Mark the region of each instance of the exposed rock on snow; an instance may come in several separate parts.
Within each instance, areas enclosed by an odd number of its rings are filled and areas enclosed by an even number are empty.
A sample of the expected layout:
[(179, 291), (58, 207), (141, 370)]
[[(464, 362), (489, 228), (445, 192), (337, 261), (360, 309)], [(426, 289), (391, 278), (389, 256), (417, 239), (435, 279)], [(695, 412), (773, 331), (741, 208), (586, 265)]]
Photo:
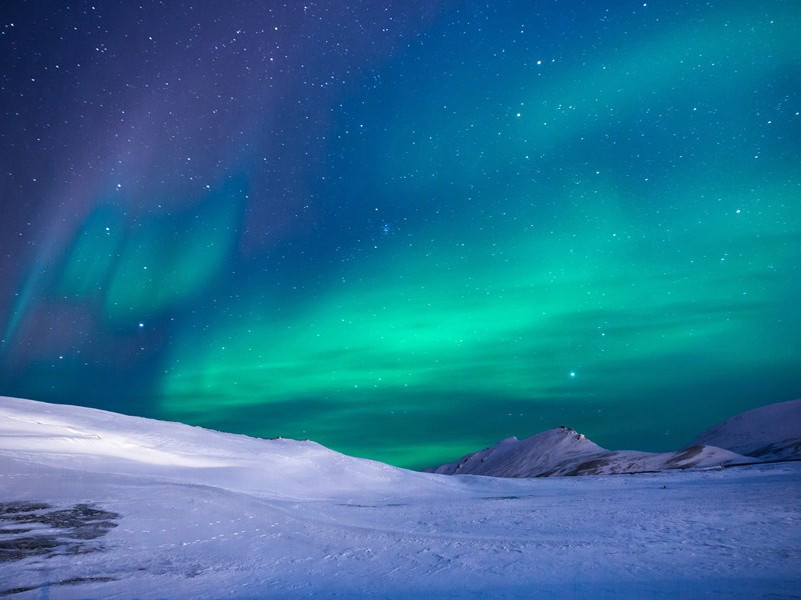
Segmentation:
[(756, 408), (736, 415), (703, 432), (694, 440), (692, 444), (709, 444), (730, 450), (737, 453), (764, 460), (787, 459), (801, 459), (801, 399), (797, 399)]
[(21, 560), (28, 557), (41, 556), (48, 558), (63, 554), (75, 555), (101, 551), (103, 546), (94, 541), (107, 534), (109, 530), (117, 526), (116, 520), (120, 514), (94, 508), (86, 504), (80, 504), (60, 510), (54, 510), (50, 504), (31, 502), (0, 502), (0, 544), (0, 563)]
[(730, 451), (708, 445), (694, 445), (677, 452), (653, 453), (634, 451), (609, 451), (599, 446), (571, 428), (558, 427), (521, 440), (514, 437), (508, 438), (489, 448), (465, 455), (457, 461), (439, 466), (427, 471), (442, 474), (468, 474), (501, 477), (535, 477), (632, 473), (719, 466), (728, 464), (754, 462), (753, 460)]

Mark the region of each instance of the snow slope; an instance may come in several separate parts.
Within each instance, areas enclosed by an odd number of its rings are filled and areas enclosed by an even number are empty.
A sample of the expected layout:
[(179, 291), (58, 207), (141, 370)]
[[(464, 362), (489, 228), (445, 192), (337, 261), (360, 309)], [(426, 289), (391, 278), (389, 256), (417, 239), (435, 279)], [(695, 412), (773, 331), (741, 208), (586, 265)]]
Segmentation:
[(141, 474), (169, 481), (223, 486), (229, 490), (284, 497), (311, 498), (347, 497), (355, 491), (369, 489), (372, 494), (397, 493), (399, 486), (411, 490), (436, 490), (449, 484), (443, 481), (435, 482), (415, 472), (398, 469), (382, 463), (350, 457), (333, 451), (313, 442), (284, 439), (266, 440), (219, 432), (172, 422), (163, 422), (81, 407), (49, 404), (0, 396), (0, 451), (12, 451), (15, 456), (42, 464), (63, 467), (79, 465), (81, 469), (98, 473), (134, 475)]
[(801, 399), (777, 403), (757, 408), (738, 414), (703, 432), (694, 440), (692, 444), (709, 444), (730, 450), (737, 453), (766, 460), (781, 459), (801, 459)]
[(670, 472), (632, 476), (533, 479), (508, 479), (416, 473), (335, 453), (309, 441), (261, 440), (81, 408), (0, 398), (0, 596), (15, 599), (172, 598), (185, 599), (341, 598), (345, 599), (490, 598), (768, 598), (793, 597), (801, 587), (801, 504), (801, 463), (759, 465), (723, 470)]
[(513, 437), (505, 439), (490, 448), (466, 455), (456, 461), (428, 470), (440, 474), (468, 474), (501, 477), (531, 477), (612, 474), (648, 472), (676, 469), (701, 468), (731, 464), (748, 463), (754, 460), (730, 451), (707, 445), (694, 445), (680, 451), (665, 453), (652, 453), (636, 451), (609, 451), (592, 442), (583, 435), (570, 428), (558, 427), (522, 440)]

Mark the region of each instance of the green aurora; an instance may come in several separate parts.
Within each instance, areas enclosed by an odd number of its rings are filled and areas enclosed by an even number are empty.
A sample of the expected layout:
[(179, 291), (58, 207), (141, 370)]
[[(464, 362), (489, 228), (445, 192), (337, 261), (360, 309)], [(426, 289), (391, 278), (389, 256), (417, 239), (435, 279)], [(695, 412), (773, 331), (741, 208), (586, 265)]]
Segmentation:
[[(468, 2), (445, 10), (392, 54), (369, 65), (330, 105), (314, 163), (305, 167), (305, 201), (271, 217), (272, 247), (253, 250), (244, 242), (255, 234), (246, 217), (260, 188), (254, 156), (238, 161), (235, 179), (209, 177), (211, 190), (177, 208), (147, 211), (133, 223), (115, 204), (101, 200), (57, 261), (50, 293), (98, 310), (103, 329), (135, 341), (156, 321), (162, 329), (157, 356), (125, 372), (143, 405), (91, 404), (264, 437), (310, 438), (339, 451), (415, 468), (441, 463), (511, 435), (528, 436), (558, 424), (570, 425), (607, 448), (678, 449), (702, 429), (742, 409), (801, 396), (801, 76), (801, 5), (777, 0), (699, 7), (692, 3), (625, 3), (553, 12), (548, 30), (527, 1), (492, 8)], [(41, 362), (12, 391), (36, 397), (54, 397), (52, 373), (70, 378), (77, 362), (53, 372)], [(282, 219), (301, 224), (289, 234), (275, 234)], [(19, 306), (9, 320), (11, 332), (20, 320)]]
[[(238, 414), (259, 416), (247, 431), (320, 439), (340, 450), (415, 467), (458, 455), (512, 434), (527, 435), (566, 420), (602, 443), (623, 441), (653, 450), (688, 442), (701, 423), (798, 390), (799, 325), (801, 214), (797, 144), (765, 130), (798, 127), (798, 116), (785, 124), (750, 118), (751, 102), (728, 103), (731, 94), (753, 94), (798, 66), (799, 12), (790, 7), (772, 23), (742, 14), (718, 16), (709, 24), (672, 27), (597, 59), (562, 69), (568, 74), (543, 84), (513, 59), (491, 92), (475, 79), (484, 69), (470, 53), (452, 78), (465, 87), (427, 76), (456, 53), (424, 47), (406, 61), (426, 65), (411, 83), (403, 69), (363, 116), (393, 115), (360, 149), (362, 186), (374, 190), (376, 211), (400, 215), (417, 211), (416, 204), (432, 202), (447, 209), (407, 236), (402, 224), (337, 272), (339, 280), (297, 311), (272, 303), (262, 289), (238, 301), (232, 313), (253, 315), (219, 320), (200, 336), (189, 335), (175, 353), (176, 368), (163, 381), (163, 411), (172, 418), (197, 422), (240, 422)], [(423, 103), (408, 103), (398, 89), (402, 73)]]

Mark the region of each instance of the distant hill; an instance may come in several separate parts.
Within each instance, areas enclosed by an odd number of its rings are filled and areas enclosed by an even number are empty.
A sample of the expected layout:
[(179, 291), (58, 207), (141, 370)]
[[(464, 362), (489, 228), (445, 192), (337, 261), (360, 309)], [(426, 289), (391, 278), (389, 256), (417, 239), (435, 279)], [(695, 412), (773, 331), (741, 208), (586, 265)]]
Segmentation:
[(736, 415), (703, 432), (694, 440), (692, 444), (705, 444), (727, 449), (740, 454), (764, 460), (787, 459), (801, 459), (801, 399), (797, 399), (756, 408)]
[(801, 458), (801, 399), (754, 409), (735, 416), (704, 432), (687, 447), (674, 452), (654, 453), (627, 450), (613, 451), (600, 447), (575, 430), (565, 427), (558, 427), (521, 440), (514, 437), (507, 438), (488, 448), (468, 454), (453, 462), (444, 464), (425, 471), (443, 474), (466, 474), (502, 477), (539, 477), (631, 473), (710, 467), (759, 462), (764, 460)]

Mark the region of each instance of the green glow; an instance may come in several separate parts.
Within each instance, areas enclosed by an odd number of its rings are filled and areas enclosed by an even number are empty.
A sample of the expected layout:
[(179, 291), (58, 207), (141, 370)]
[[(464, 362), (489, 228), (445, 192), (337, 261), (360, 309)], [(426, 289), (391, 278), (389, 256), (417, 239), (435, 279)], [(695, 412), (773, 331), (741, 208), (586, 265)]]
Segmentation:
[[(365, 451), (345, 424), (387, 422), (387, 444), (406, 434), (391, 430), (392, 413), (405, 413), (396, 420), (413, 429), (430, 420), (447, 422), (460, 407), (458, 398), (486, 397), (489, 412), (499, 399), (525, 407), (529, 421), (541, 404), (558, 399), (579, 403), (616, 396), (623, 401), (653, 394), (670, 380), (706, 380), (739, 368), (768, 369), (784, 362), (789, 369), (798, 359), (798, 349), (789, 347), (786, 357), (768, 354), (752, 340), (755, 332), (787, 345), (792, 337), (775, 318), (785, 311), (785, 298), (797, 296), (798, 284), (783, 277), (797, 258), (796, 247), (778, 242), (764, 217), (725, 209), (701, 223), (685, 213), (680, 221), (699, 224), (678, 234), (668, 247), (636, 216), (627, 216), (612, 190), (597, 193), (592, 216), (566, 210), (541, 227), (559, 224), (560, 231), (535, 235), (525, 226), (511, 225), (503, 235), (469, 236), (437, 250), (389, 244), (370, 265), (358, 264), (343, 274), (344, 283), (294, 318), (269, 317), (276, 310), (251, 298), (248, 313), (265, 315), (259, 323), (220, 322), (202, 341), (193, 337), (175, 355), (176, 370), (165, 382), (162, 409), (172, 418), (193, 421), (274, 403), (279, 420), (250, 425), (250, 431), (335, 441), (336, 448), (359, 453)], [(421, 464), (437, 450), (410, 443), (392, 450), (370, 448), (370, 455), (401, 464)], [(801, 208), (795, 206), (786, 213), (789, 236), (801, 240)], [(505, 433), (529, 433), (513, 420)], [(453, 452), (468, 450), (468, 442), (451, 442)], [(313, 411), (300, 409), (308, 400), (318, 403)], [(569, 197), (558, 203), (570, 207)]]
[[(232, 8), (223, 19), (168, 10), (170, 27), (153, 10), (132, 26), (161, 30), (157, 44), (124, 43), (101, 57), (89, 44), (71, 44), (62, 57), (58, 17), (18, 28), (36, 48), (31, 64), (65, 64), (31, 78), (24, 67), (9, 75), (8, 148), (28, 148), (6, 168), (6, 295), (0, 349), (0, 385), (2, 394), (89, 405), (256, 435), (310, 438), (341, 451), (411, 467), (439, 463), (511, 435), (526, 436), (561, 423), (578, 428), (602, 446), (659, 450), (680, 448), (700, 430), (743, 409), (801, 396), (801, 46), (801, 4), (797, 1), (508, 2), (392, 3), (380, 11), (390, 28), (364, 23), (359, 39), (338, 38), (343, 9), (311, 28), (303, 6), (261, 16)], [(52, 120), (34, 118), (37, 107), (49, 107)], [(277, 54), (270, 44), (274, 34), (286, 40)], [(120, 35), (129, 35), (127, 21), (115, 18)], [(253, 17), (253, 28), (230, 25)]]
[(232, 250), (232, 241), (237, 235), (239, 203), (222, 198), (214, 203), (210, 203), (185, 225), (177, 227), (172, 219), (154, 220), (141, 230), (134, 231), (122, 251), (107, 290), (105, 305), (106, 314), (113, 320), (121, 320), (156, 314), (202, 290), (217, 274)]
[[(382, 237), (352, 262), (342, 263), (334, 283), (301, 308), (290, 310), (261, 285), (231, 304), (230, 319), (218, 318), (202, 336), (188, 332), (174, 352), (163, 382), (161, 408), (170, 418), (229, 426), (256, 434), (310, 437), (344, 451), (414, 466), (445, 460), (508, 435), (530, 435), (563, 419), (603, 444), (625, 437), (647, 448), (676, 447), (690, 439), (704, 419), (727, 415), (754, 402), (752, 381), (774, 379), (783, 391), (801, 357), (797, 342), (801, 224), (797, 155), (781, 138), (769, 147), (749, 101), (730, 103), (729, 98), (762, 87), (800, 66), (796, 42), (801, 15), (794, 5), (775, 5), (769, 17), (734, 5), (707, 21), (666, 27), (619, 50), (567, 57), (568, 69), (511, 53), (494, 88), (482, 84), (481, 64), (442, 48), (423, 48), (408, 61), (442, 61), (458, 85), (397, 66), (399, 81), (430, 102), (424, 105), (379, 96), (362, 113), (394, 115), (381, 133), (357, 152), (370, 189), (381, 190), (373, 204), (397, 212), (432, 201), (441, 207), (406, 235)], [(641, 424), (650, 420), (671, 431), (656, 432)]]
[(104, 315), (112, 323), (127, 324), (155, 316), (205, 290), (220, 272), (225, 262), (232, 255), (233, 243), (238, 233), (242, 204), (241, 195), (228, 190), (202, 202), (186, 214), (145, 216), (127, 224), (118, 210), (104, 204), (91, 216), (77, 236), (61, 273), (59, 291), (66, 296), (80, 298), (101, 294)]
[(112, 268), (122, 240), (123, 226), (119, 213), (104, 205), (99, 208), (87, 221), (75, 240), (67, 263), (62, 270), (61, 277), (60, 291), (67, 296), (80, 297), (90, 296), (105, 285), (108, 274)]
[[(538, 55), (512, 53), (483, 75), (479, 61), (465, 60), (465, 54), (451, 51), (451, 40), (444, 36), (434, 48), (427, 48), (414, 58), (423, 61), (425, 53), (444, 54), (451, 86), (435, 77), (420, 76), (422, 92), (393, 106), (374, 107), (381, 114), (397, 111), (397, 119), (374, 153), (387, 159), (376, 166), (381, 179), (415, 192), (437, 190), (462, 180), (481, 186), (507, 186), (520, 181), (520, 175), (539, 168), (542, 157), (565, 159), (566, 167), (551, 175), (550, 180), (592, 173), (582, 159), (589, 158), (601, 168), (627, 171), (633, 168), (616, 157), (606, 161), (597, 144), (600, 139), (620, 144), (617, 148), (654, 153), (653, 136), (659, 137), (663, 149), (675, 148), (678, 163), (694, 171), (702, 157), (696, 153), (704, 147), (703, 160), (728, 170), (752, 148), (744, 140), (758, 137), (760, 131), (744, 131), (755, 123), (750, 114), (760, 109), (752, 96), (797, 73), (801, 66), (797, 32), (801, 29), (801, 12), (794, 3), (772, 3), (764, 14), (748, 3), (731, 3), (726, 10), (714, 10), (701, 23), (693, 19), (630, 39), (621, 52), (621, 38), (615, 37), (585, 53), (554, 52)], [(653, 132), (647, 128), (657, 115), (665, 130)], [(404, 203), (409, 199), (395, 193), (394, 199)]]
[(646, 30), (583, 41), (576, 49), (516, 46), (503, 26), (483, 28), (481, 41), (453, 46), (458, 29), (436, 32), (385, 67), (382, 82), (344, 108), (338, 150), (350, 170), (342, 183), (323, 184), (318, 196), (364, 220), (364, 214), (390, 223), (383, 236), (363, 221), (353, 224), (362, 234), (349, 257), (328, 270), (329, 283), (315, 285), (293, 305), (268, 276), (184, 328), (167, 361), (158, 407), (166, 417), (262, 435), (309, 437), (343, 451), (414, 466), (436, 463), (509, 435), (528, 435), (563, 422), (579, 428), (599, 443), (657, 450), (678, 447), (718, 418), (798, 392), (801, 213), (797, 114), (786, 108), (801, 67), (796, 33), (801, 29), (801, 11), (791, 3), (771, 3), (769, 9), (734, 3), (697, 18), (668, 18)]

